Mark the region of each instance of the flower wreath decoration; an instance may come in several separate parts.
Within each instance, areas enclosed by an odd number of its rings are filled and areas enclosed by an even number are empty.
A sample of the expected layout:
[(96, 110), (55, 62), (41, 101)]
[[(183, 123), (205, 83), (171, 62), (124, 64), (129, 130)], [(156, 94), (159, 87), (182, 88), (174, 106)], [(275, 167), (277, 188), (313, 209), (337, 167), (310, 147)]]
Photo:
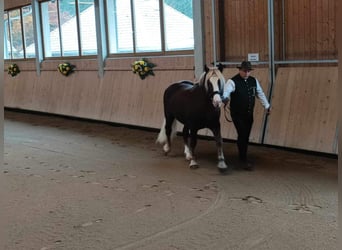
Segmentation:
[(9, 74), (13, 77), (14, 77), (20, 73), (20, 70), (18, 65), (16, 64), (10, 64), (8, 67), (8, 74)]
[(58, 66), (58, 71), (65, 76), (67, 76), (74, 72), (74, 69), (77, 67), (74, 65), (69, 64), (71, 63), (65, 62), (64, 63), (60, 63)]
[(154, 76), (153, 68), (156, 66), (155, 64), (148, 61), (147, 59), (143, 58), (139, 60), (134, 62), (131, 66), (132, 67), (132, 71), (134, 74), (138, 74), (141, 79), (144, 80), (148, 75), (152, 75)]

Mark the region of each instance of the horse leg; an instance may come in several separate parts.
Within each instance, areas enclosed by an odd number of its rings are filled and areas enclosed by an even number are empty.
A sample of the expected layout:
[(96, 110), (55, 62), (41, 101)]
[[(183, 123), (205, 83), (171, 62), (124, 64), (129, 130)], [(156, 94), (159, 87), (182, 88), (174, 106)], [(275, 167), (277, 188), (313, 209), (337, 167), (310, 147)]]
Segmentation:
[(172, 116), (167, 116), (165, 119), (165, 128), (166, 140), (164, 146), (163, 144), (163, 149), (165, 153), (166, 156), (171, 150), (172, 133), (173, 131), (171, 130), (175, 129), (175, 118)]
[(218, 162), (217, 166), (219, 170), (221, 173), (225, 173), (228, 170), (230, 170), (226, 164), (225, 161), (222, 144), (222, 138), (221, 133), (220, 126), (213, 129), (212, 130), (216, 142), (217, 150)]
[(194, 169), (198, 168), (198, 163), (196, 162), (195, 155), (194, 151), (197, 144), (197, 130), (190, 130), (190, 144), (189, 151), (191, 156), (190, 161), (189, 167), (192, 169)]
[(189, 148), (189, 128), (185, 126), (183, 128), (183, 133), (184, 149), (184, 153), (186, 160), (190, 160), (192, 159), (192, 155)]

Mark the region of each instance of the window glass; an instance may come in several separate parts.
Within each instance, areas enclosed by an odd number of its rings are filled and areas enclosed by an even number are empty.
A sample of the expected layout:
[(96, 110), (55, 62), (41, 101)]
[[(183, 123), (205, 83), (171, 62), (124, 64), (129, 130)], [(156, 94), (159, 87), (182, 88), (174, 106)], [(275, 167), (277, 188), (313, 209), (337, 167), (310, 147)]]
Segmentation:
[(81, 51), (82, 56), (83, 55), (96, 55), (97, 53), (97, 47), (96, 28), (95, 17), (94, 0), (81, 0), (83, 1), (79, 1), (79, 6), (80, 28)]
[(97, 54), (97, 39), (96, 34), (95, 11), (94, 0), (53, 0), (55, 1), (43, 2), (41, 4), (42, 22), (44, 42), (44, 53), (45, 57), (62, 57), (95, 55)]
[(34, 58), (35, 56), (35, 42), (34, 37), (33, 22), (32, 9), (31, 5), (22, 8), (23, 23), (24, 41), (25, 50), (26, 58)]
[(10, 36), (9, 27), (8, 12), (4, 12), (4, 59), (10, 59), (11, 57), (12, 50), (11, 49), (11, 45)]
[(61, 56), (60, 38), (59, 23), (57, 3), (57, 1), (51, 1), (47, 2), (43, 2), (41, 5), (42, 21), (43, 36), (44, 44), (44, 53), (45, 57), (56, 57)]
[(78, 33), (76, 11), (75, 0), (64, 0), (59, 2), (59, 9), (60, 23), (62, 48), (62, 56), (79, 56)]
[(109, 42), (109, 49), (110, 53), (133, 53), (133, 33), (132, 24), (131, 5), (130, 1), (126, 0), (111, 0), (107, 2), (109, 11), (107, 16), (108, 18), (108, 33), (107, 31)]
[(31, 5), (27, 6), (8, 11), (4, 11), (4, 59), (11, 59), (34, 58), (35, 56), (35, 45), (33, 23), (32, 14), (32, 10)]
[(10, 37), (12, 53), (12, 58), (15, 59), (24, 58), (23, 48), (22, 33), (21, 20), (20, 9), (16, 9), (8, 12), (9, 14), (9, 25)]
[[(192, 0), (185, 0), (181, 1), (175, 0), (164, 0), (164, 19), (165, 41), (165, 51), (186, 50), (193, 50), (194, 46), (193, 21)], [(181, 38), (178, 36), (181, 34)]]
[[(192, 0), (106, 0), (107, 36), (109, 54), (127, 54), (189, 50), (193, 50), (194, 45), (192, 7)], [(97, 44), (94, 0), (51, 0), (49, 1), (40, 1), (41, 25), (43, 44), (44, 57), (83, 56), (97, 54)], [(32, 58), (36, 57), (32, 9), (31, 5), (4, 12), (4, 59), (17, 58)], [(182, 34), (181, 40), (178, 34)]]
[(161, 51), (162, 48), (161, 41), (160, 12), (159, 5), (159, 0), (134, 0), (134, 20), (135, 36), (135, 40), (136, 52), (150, 52)]
[[(194, 44), (193, 23), (192, 0), (106, 0), (107, 17), (109, 49), (109, 53), (113, 54), (126, 53), (137, 53), (160, 52), (188, 50), (194, 50)], [(181, 33), (182, 37), (178, 37)]]

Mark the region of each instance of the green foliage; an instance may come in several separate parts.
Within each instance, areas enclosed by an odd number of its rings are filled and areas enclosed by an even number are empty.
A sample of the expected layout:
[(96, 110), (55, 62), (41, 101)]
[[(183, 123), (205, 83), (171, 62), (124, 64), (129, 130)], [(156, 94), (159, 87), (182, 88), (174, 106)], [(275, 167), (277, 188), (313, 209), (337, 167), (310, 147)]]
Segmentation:
[(18, 65), (16, 64), (11, 64), (10, 66), (9, 64), (8, 70), (8, 74), (9, 74), (13, 77), (20, 73), (20, 70)]
[(62, 63), (60, 63), (57, 68), (59, 72), (65, 76), (67, 76), (74, 72), (75, 66), (76, 65), (71, 65), (70, 63), (66, 62)]
[(154, 75), (153, 69), (156, 65), (148, 61), (147, 59), (143, 58), (139, 60), (134, 62), (131, 66), (132, 67), (132, 71), (134, 74), (138, 74), (139, 76), (142, 80), (146, 78), (149, 75)]

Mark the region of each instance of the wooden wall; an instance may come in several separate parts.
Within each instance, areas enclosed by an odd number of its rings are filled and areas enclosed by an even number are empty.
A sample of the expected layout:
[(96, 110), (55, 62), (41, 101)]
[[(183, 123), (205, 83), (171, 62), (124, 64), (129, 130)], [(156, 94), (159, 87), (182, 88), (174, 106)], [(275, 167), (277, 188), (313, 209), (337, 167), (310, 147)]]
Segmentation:
[[(284, 24), (282, 24), (281, 16), (279, 14), (276, 19), (276, 24), (279, 31), (284, 25), (284, 50), (279, 50), (278, 58), (291, 60), (296, 59), (337, 59), (336, 32), (336, 14), (337, 0), (314, 0), (286, 0), (284, 3)], [(283, 37), (280, 31), (278, 37), (280, 45)], [(282, 53), (284, 54), (284, 58), (282, 58)], [(280, 8), (280, 4), (278, 4), (278, 8)], [(281, 14), (280, 9), (279, 12)]]
[(44, 62), (41, 75), (37, 76), (35, 71), (29, 69), (33, 67), (33, 63), (18, 63), (21, 69), (21, 73), (13, 78), (9, 75), (5, 75), (4, 99), (6, 107), (37, 111), (114, 122), (146, 127), (159, 128), (163, 120), (162, 96), (165, 88), (173, 82), (183, 79), (194, 80), (193, 57), (171, 58), (151, 59), (151, 62), (158, 64), (154, 75), (142, 80), (136, 75), (132, 73), (130, 66), (135, 59), (110, 60), (107, 64), (107, 70), (103, 78), (98, 77), (95, 65), (97, 61), (75, 61), (76, 68), (76, 72), (66, 77), (57, 71), (57, 66), (61, 61), (54, 61)]
[[(318, 0), (314, 1), (310, 0), (274, 0), (274, 19), (275, 59), (282, 60), (337, 59), (336, 33), (336, 14), (337, 0)], [(220, 49), (218, 50), (220, 61), (240, 61), (246, 58), (248, 53), (259, 53), (260, 62), (269, 60), (268, 39), (268, 0), (247, 0), (243, 1), (231, 0), (217, 0), (218, 12), (218, 19), (217, 17), (219, 32), (218, 36)]]
[(293, 148), (297, 148), (315, 151), (331, 153), (337, 153), (337, 115), (338, 109), (337, 107), (338, 67), (289, 67), (287, 68), (279, 68), (278, 71), (276, 81), (273, 88), (272, 103), (273, 110), (268, 119), (265, 141), (266, 144), (283, 146)]
[(4, 0), (4, 9), (6, 10), (10, 9), (15, 8), (18, 6), (22, 6), (31, 4), (32, 1), (30, 0)]
[[(273, 84), (271, 97), (272, 113), (266, 119), (264, 109), (257, 99), (256, 102), (254, 117), (254, 123), (250, 138), (251, 142), (305, 150), (337, 154), (338, 150), (337, 145), (338, 140), (337, 125), (338, 110), (337, 105), (338, 73), (338, 67), (287, 67), (279, 68), (276, 75), (276, 82)], [(270, 95), (269, 68), (258, 68), (251, 73), (260, 81), (266, 96)], [(236, 139), (237, 135), (233, 124), (226, 121), (223, 115), (221, 118), (223, 138)], [(225, 69), (224, 74), (227, 79), (237, 73), (237, 69)], [(262, 140), (264, 126), (266, 126), (264, 142)]]
[(220, 61), (241, 61), (245, 59), (248, 53), (259, 53), (260, 60), (263, 61), (268, 60), (268, 23), (267, 4), (267, 0), (249, 0), (245, 1), (227, 0), (223, 0), (218, 2), (220, 17), (220, 36), (218, 37), (220, 40)]
[[(29, 70), (34, 65), (27, 63), (26, 67), (22, 66), (22, 72), (17, 76), (13, 78), (5, 73), (4, 99), (6, 107), (45, 112), (50, 113), (140, 126), (154, 128), (160, 128), (163, 118), (162, 96), (165, 88), (172, 82), (182, 79), (194, 80), (193, 69), (181, 69), (177, 70), (165, 69), (156, 70), (156, 76), (149, 77), (142, 81), (139, 77), (131, 72), (128, 65), (115, 69), (106, 71), (104, 78), (99, 78), (96, 71), (91, 70), (91, 64), (82, 66), (88, 70), (78, 70), (68, 77), (61, 75), (56, 69), (57, 62), (46, 65), (41, 75), (37, 76), (35, 71)], [(272, 98), (272, 114), (268, 116), (264, 144), (337, 154), (337, 67), (290, 67), (278, 69), (276, 82), (273, 87)], [(251, 135), (250, 142), (261, 143), (265, 116), (263, 107), (257, 100), (255, 109), (254, 124)], [(258, 78), (266, 94), (269, 95), (268, 68), (258, 68), (253, 71), (253, 75)], [(226, 121), (222, 112), (222, 134), (224, 138), (236, 140), (236, 132), (232, 123)], [(224, 69), (224, 74), (227, 79), (237, 74), (237, 69)], [(202, 130), (201, 135), (212, 135), (208, 130)], [(191, 58), (183, 59), (191, 62)]]

